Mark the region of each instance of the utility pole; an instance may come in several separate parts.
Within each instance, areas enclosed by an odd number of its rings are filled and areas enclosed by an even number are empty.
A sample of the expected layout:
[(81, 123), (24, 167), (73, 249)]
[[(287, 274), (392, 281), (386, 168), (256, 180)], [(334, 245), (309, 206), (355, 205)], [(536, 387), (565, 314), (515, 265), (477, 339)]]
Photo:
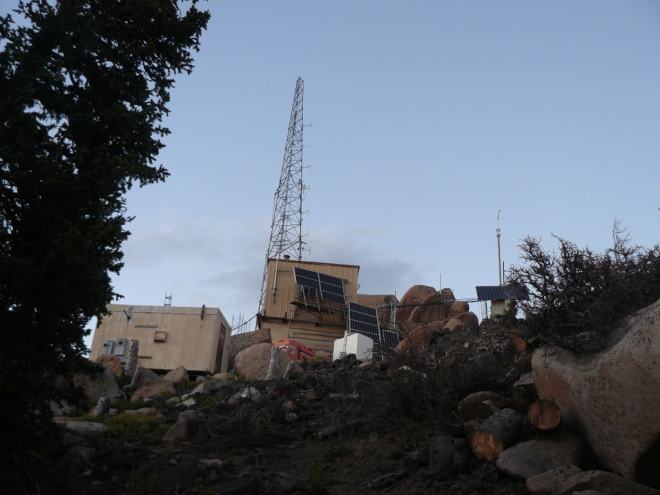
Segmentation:
[[(304, 244), (302, 231), (304, 186), (303, 179), (303, 103), (304, 81), (299, 77), (296, 82), (287, 136), (279, 182), (275, 192), (271, 226), (263, 276), (259, 305), (259, 313), (262, 313), (267, 289), (268, 262), (270, 258), (276, 259), (278, 265), (281, 258), (301, 260)], [(276, 266), (273, 287), (273, 296), (276, 296), (277, 270)]]

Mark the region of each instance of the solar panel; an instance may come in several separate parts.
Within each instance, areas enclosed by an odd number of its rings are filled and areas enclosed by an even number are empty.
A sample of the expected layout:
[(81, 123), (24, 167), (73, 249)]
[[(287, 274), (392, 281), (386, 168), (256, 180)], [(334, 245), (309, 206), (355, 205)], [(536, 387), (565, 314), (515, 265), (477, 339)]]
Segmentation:
[(296, 282), (300, 286), (311, 288), (317, 290), (318, 295), (322, 299), (333, 301), (343, 305), (345, 304), (344, 288), (342, 279), (328, 275), (294, 266), (294, 274)]
[(384, 345), (387, 348), (392, 349), (396, 347), (399, 343), (399, 334), (394, 331), (385, 330), (382, 332)]
[(348, 307), (349, 318), (348, 319), (348, 330), (354, 332), (360, 333), (372, 339), (375, 345), (381, 343), (380, 332), (378, 322), (377, 309), (361, 305), (353, 302), (349, 302)]
[(477, 295), (477, 299), (481, 301), (496, 300), (524, 300), (528, 299), (528, 294), (526, 290), (527, 289), (509, 286), (477, 286), (476, 289)]

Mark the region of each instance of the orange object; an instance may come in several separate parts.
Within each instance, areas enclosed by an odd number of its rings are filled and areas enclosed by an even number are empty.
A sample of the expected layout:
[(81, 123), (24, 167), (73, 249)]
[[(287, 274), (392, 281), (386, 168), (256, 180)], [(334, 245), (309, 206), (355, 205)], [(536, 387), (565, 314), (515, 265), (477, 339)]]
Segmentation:
[(315, 352), (301, 343), (291, 339), (282, 339), (273, 343), (273, 346), (283, 351), (292, 359), (296, 361), (308, 360), (315, 357)]

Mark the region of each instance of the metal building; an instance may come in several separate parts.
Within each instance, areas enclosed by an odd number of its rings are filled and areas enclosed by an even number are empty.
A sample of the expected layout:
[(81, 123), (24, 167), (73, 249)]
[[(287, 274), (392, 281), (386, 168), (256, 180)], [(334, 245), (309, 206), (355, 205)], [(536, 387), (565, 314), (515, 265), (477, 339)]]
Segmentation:
[(346, 305), (337, 298), (330, 299), (304, 285), (298, 283), (294, 273), (295, 268), (310, 271), (340, 280), (345, 300), (355, 299), (357, 293), (359, 266), (353, 265), (269, 258), (267, 266), (263, 309), (259, 317), (258, 326), (271, 328), (272, 342), (288, 338), (294, 339), (313, 349), (332, 352), (334, 340), (343, 337), (346, 326), (344, 315)]
[(115, 355), (123, 360), (127, 357), (130, 340), (135, 339), (139, 341), (139, 366), (155, 370), (170, 370), (182, 365), (191, 372), (211, 372), (226, 371), (228, 362), (231, 328), (219, 308), (199, 307), (137, 306), (112, 304), (107, 307), (109, 313), (100, 320), (94, 333), (90, 358), (95, 360), (104, 355)]

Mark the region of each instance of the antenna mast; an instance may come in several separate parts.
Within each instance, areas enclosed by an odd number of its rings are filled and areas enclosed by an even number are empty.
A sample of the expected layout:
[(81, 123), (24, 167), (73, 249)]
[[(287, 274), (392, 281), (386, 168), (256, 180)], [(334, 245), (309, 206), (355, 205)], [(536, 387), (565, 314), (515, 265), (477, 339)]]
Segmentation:
[[(262, 313), (265, 297), (269, 257), (278, 260), (285, 256), (301, 260), (304, 246), (302, 231), (304, 186), (303, 181), (303, 103), (304, 81), (299, 77), (296, 82), (279, 183), (275, 192), (270, 236), (266, 253), (266, 262), (264, 270), (258, 313)], [(274, 295), (276, 290), (276, 282), (273, 286)], [(277, 277), (277, 269), (274, 276)]]
[(497, 214), (497, 226), (496, 231), (497, 243), (498, 263), (498, 267), (499, 285), (502, 286), (503, 284), (503, 270), (501, 258), (501, 251), (500, 240), (501, 236), (500, 217), (501, 210), (499, 208)]

